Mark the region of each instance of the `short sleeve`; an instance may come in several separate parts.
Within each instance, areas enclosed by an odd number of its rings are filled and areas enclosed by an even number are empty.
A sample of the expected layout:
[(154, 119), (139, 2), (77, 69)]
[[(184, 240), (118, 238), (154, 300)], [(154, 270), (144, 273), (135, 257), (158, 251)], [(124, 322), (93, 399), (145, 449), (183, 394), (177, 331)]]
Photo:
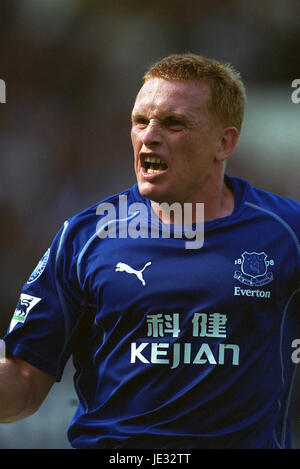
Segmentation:
[(60, 229), (49, 248), (43, 256), (23, 287), (20, 296), (17, 306), (12, 318), (7, 332), (3, 339), (6, 345), (6, 352), (21, 358), (42, 370), (55, 376), (58, 382), (61, 378), (64, 367), (72, 352), (72, 345), (78, 331), (80, 320), (83, 314), (83, 302), (80, 288), (78, 284), (76, 273), (76, 260), (74, 255), (72, 242), (68, 233), (68, 222), (65, 222), (64, 226)]

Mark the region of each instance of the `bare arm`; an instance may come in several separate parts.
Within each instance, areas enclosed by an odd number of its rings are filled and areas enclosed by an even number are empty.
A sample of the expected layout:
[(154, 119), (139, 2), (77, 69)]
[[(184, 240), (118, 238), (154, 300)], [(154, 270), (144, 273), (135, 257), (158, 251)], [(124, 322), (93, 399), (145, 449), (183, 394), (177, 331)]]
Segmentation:
[(55, 381), (55, 377), (48, 374), (31, 365), (27, 362), (17, 357), (8, 356), (4, 363), (0, 363), (0, 423), (10, 423), (24, 418), (36, 412), (46, 397)]

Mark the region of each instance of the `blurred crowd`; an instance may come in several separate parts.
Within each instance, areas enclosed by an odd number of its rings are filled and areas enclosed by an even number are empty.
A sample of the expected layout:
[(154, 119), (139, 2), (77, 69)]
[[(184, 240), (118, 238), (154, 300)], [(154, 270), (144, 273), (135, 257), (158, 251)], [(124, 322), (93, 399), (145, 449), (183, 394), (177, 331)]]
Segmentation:
[[(0, 240), (2, 303), (0, 322), (0, 331), (2, 336), (18, 300), (20, 289), (65, 219), (106, 196), (124, 189), (134, 182), (130, 137), (130, 111), (144, 71), (154, 61), (170, 53), (189, 51), (232, 62), (241, 73), (247, 86), (289, 85), (294, 78), (299, 78), (300, 6), (299, 0), (254, 0), (250, 2), (235, 0), (211, 1), (181, 0), (142, 2), (135, 1), (31, 0), (0, 0), (0, 78), (6, 82), (6, 104), (0, 104), (0, 209), (1, 223)], [(245, 177), (249, 176), (254, 184), (261, 181), (249, 157), (232, 162), (232, 171)]]

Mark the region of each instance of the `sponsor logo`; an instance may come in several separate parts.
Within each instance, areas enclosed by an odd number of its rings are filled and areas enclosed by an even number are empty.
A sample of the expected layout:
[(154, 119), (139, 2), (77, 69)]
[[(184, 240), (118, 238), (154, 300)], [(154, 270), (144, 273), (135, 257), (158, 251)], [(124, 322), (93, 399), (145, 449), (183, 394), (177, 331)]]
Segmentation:
[(42, 274), (47, 264), (49, 258), (50, 252), (50, 248), (49, 248), (41, 259), (36, 267), (30, 276), (27, 282), (29, 284), (30, 284), (36, 281)]
[[(180, 365), (222, 365), (226, 364), (235, 366), (239, 365), (240, 347), (236, 344), (226, 343), (228, 318), (226, 313), (194, 313), (190, 326), (193, 339), (191, 342), (186, 342), (180, 341), (180, 317), (179, 313), (168, 314), (160, 313), (158, 314), (150, 314), (146, 316), (147, 330), (147, 336), (140, 342), (132, 342), (130, 352), (130, 364), (136, 364), (137, 363), (146, 365), (151, 364), (165, 365), (171, 369), (175, 369)], [(176, 342), (172, 341), (174, 337), (178, 340)], [(218, 345), (215, 342), (217, 339)]]
[(147, 262), (141, 270), (136, 270), (127, 264), (120, 262), (118, 262), (115, 270), (117, 272), (125, 272), (129, 274), (134, 274), (141, 282), (144, 287), (146, 284), (146, 283), (143, 277), (143, 273), (145, 269), (151, 265), (151, 262)]
[(30, 311), (37, 303), (41, 301), (41, 298), (36, 297), (26, 294), (22, 293), (19, 300), (18, 304), (12, 318), (9, 329), (9, 333), (18, 323), (24, 323)]

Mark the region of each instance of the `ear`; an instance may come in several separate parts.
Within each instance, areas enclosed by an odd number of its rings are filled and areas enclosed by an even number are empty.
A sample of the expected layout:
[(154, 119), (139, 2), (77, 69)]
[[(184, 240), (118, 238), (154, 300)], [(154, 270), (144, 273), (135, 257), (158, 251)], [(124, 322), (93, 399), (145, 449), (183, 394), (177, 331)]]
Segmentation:
[(217, 152), (216, 159), (219, 161), (224, 161), (228, 159), (231, 155), (233, 152), (236, 146), (239, 137), (239, 133), (236, 127), (232, 126), (224, 128), (220, 129), (219, 140), (218, 150)]

